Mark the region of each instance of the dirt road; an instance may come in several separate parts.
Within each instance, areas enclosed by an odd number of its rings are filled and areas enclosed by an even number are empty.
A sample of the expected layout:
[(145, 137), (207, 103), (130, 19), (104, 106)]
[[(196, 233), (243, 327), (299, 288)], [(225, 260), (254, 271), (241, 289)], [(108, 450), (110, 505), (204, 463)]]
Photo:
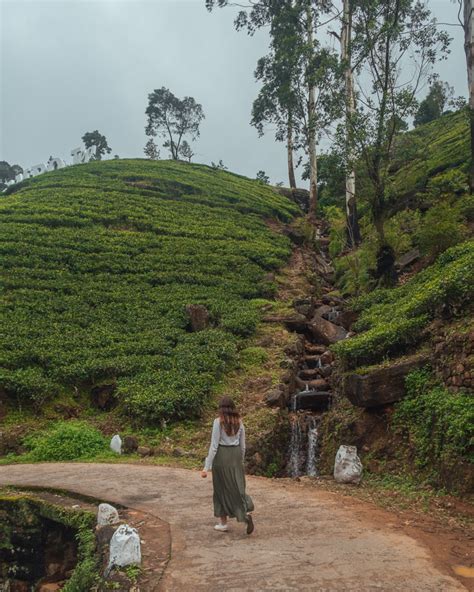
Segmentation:
[(171, 524), (172, 556), (160, 588), (164, 592), (297, 592), (301, 591), (324, 592), (412, 592), (449, 592), (467, 590), (462, 584), (434, 565), (428, 552), (420, 543), (391, 527), (389, 517), (385, 523), (358, 513), (353, 504), (346, 506), (345, 498), (331, 493), (300, 488), (287, 481), (282, 482), (253, 477), (248, 478), (248, 490), (255, 502), (255, 533), (249, 537), (245, 535), (243, 525), (232, 522), (230, 533), (218, 533), (213, 530), (211, 479), (202, 480), (198, 472), (182, 469), (121, 464), (45, 464), (0, 466), (0, 485), (13, 484), (31, 485), (61, 488), (129, 506), (157, 515)]

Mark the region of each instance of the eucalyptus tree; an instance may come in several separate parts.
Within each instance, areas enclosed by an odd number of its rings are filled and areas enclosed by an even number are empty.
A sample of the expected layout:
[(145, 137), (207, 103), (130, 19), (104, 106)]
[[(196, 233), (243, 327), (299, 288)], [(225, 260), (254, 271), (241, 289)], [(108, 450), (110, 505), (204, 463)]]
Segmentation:
[[(238, 13), (235, 23), (237, 29), (246, 29), (251, 34), (263, 26), (270, 26), (270, 54), (258, 62), (256, 77), (264, 83), (254, 105), (251, 122), (261, 131), (265, 122), (277, 123), (277, 140), (286, 138), (288, 155), (298, 148), (304, 148), (309, 162), (310, 199), (309, 218), (316, 219), (317, 196), (317, 144), (321, 135), (335, 119), (341, 115), (341, 80), (336, 53), (321, 45), (316, 33), (333, 9), (332, 0), (256, 0)], [(206, 5), (210, 10), (215, 6), (234, 5), (230, 0), (206, 0)], [(293, 164), (288, 157), (290, 171)]]
[(352, 58), (352, 23), (355, 0), (343, 0), (342, 9), (340, 18), (341, 26), (340, 36), (332, 30), (331, 33), (339, 40), (341, 48), (341, 61), (344, 74), (345, 98), (345, 134), (344, 139), (345, 149), (345, 199), (347, 243), (349, 247), (353, 247), (361, 243), (361, 235), (358, 221), (356, 192), (355, 153), (351, 136), (351, 121), (355, 113), (354, 70)]
[(262, 83), (259, 93), (253, 104), (251, 124), (255, 126), (260, 136), (264, 134), (265, 124), (272, 124), (276, 126), (275, 137), (277, 141), (286, 141), (289, 185), (293, 189), (297, 188), (294, 169), (294, 152), (298, 148), (295, 144), (295, 128), (298, 124), (297, 110), (299, 105), (296, 89), (296, 84), (299, 77), (300, 68), (294, 49), (294, 44), (297, 40), (297, 29), (294, 20), (295, 15), (291, 2), (286, 7), (286, 14), (283, 18), (277, 16), (272, 20), (270, 36), (271, 40), (269, 54), (259, 59), (254, 75), (256, 79)]
[(372, 218), (379, 240), (377, 276), (387, 278), (393, 273), (394, 255), (386, 240), (384, 224), (390, 202), (389, 170), (392, 161), (395, 138), (400, 129), (400, 122), (415, 114), (418, 104), (416, 96), (423, 83), (429, 79), (434, 63), (446, 57), (450, 40), (446, 32), (439, 29), (427, 6), (418, 0), (354, 0), (352, 52), (353, 68), (358, 73), (354, 111), (349, 119), (351, 150), (361, 159), (371, 186), (368, 198)]
[[(178, 160), (182, 152), (185, 136), (189, 136), (191, 140), (195, 140), (199, 135), (199, 126), (205, 116), (201, 105), (192, 97), (186, 97), (179, 99), (168, 89), (164, 87), (154, 90), (148, 97), (148, 105), (146, 111), (147, 118), (146, 134), (151, 137), (159, 135), (165, 139), (163, 146), (169, 149), (172, 159)], [(186, 158), (190, 157), (186, 150)]]
[(465, 51), (469, 99), (468, 103), (469, 107), (470, 131), (471, 151), (470, 184), (470, 193), (474, 194), (474, 0), (456, 0), (459, 6), (458, 19), (464, 31), (464, 47)]

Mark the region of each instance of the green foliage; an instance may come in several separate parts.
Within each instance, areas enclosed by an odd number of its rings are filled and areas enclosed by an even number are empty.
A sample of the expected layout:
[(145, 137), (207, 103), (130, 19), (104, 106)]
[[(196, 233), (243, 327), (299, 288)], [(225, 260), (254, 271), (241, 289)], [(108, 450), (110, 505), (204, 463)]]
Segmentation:
[(397, 404), (393, 424), (405, 433), (413, 447), (417, 465), (421, 468), (430, 467), (435, 471), (439, 469), (440, 463), (451, 464), (463, 459), (468, 459), (473, 463), (472, 446), (474, 442), (474, 400), (470, 394), (461, 392), (452, 393), (434, 381), (429, 371), (425, 369), (415, 371), (409, 374), (406, 379), (407, 397)]
[(458, 192), (467, 190), (468, 178), (467, 172), (470, 155), (468, 112), (464, 109), (456, 113), (446, 115), (428, 124), (419, 127), (412, 131), (397, 138), (395, 153), (395, 158), (391, 171), (390, 191), (393, 207), (404, 207), (409, 204), (418, 208), (421, 203), (431, 205), (436, 196), (433, 191), (438, 183), (444, 184), (444, 191)]
[(270, 179), (268, 175), (266, 175), (265, 171), (261, 170), (259, 170), (256, 175), (256, 180), (263, 184), (269, 184)]
[(39, 461), (61, 461), (93, 458), (96, 454), (103, 453), (108, 450), (108, 445), (106, 440), (100, 432), (86, 423), (77, 421), (71, 421), (67, 422), (58, 422), (47, 431), (36, 432), (26, 437), (24, 443), (29, 450), (29, 456), (32, 460)]
[(441, 308), (446, 311), (472, 299), (474, 282), (474, 241), (467, 241), (444, 252), (435, 263), (418, 274), (404, 285), (394, 289), (378, 289), (357, 299), (354, 304), (354, 308), (362, 313), (354, 326), (354, 330), (362, 332), (353, 337), (336, 344), (333, 349), (347, 367), (376, 363), (392, 353), (399, 353), (420, 340), (422, 330)]
[(111, 153), (112, 149), (108, 145), (107, 138), (97, 130), (85, 133), (82, 139), (86, 148), (94, 146), (96, 147), (96, 153), (95, 157), (97, 160), (101, 160), (104, 154)]
[(329, 252), (332, 258), (337, 257), (343, 250), (346, 244), (346, 220), (344, 212), (342, 209), (334, 205), (331, 205), (323, 208), (324, 216), (328, 221), (330, 225), (330, 235)]
[(248, 368), (254, 366), (260, 366), (268, 361), (268, 353), (264, 348), (256, 346), (251, 347), (244, 348), (240, 353), (239, 360), (241, 367)]
[(414, 127), (425, 124), (442, 116), (442, 114), (448, 102), (454, 96), (454, 90), (448, 83), (444, 83), (437, 79), (430, 87), (427, 96), (420, 104), (414, 118)]
[[(373, 271), (376, 265), (376, 256), (378, 248), (378, 239), (372, 224), (368, 217), (364, 216), (360, 221), (363, 241), (359, 248), (335, 260), (336, 280), (337, 285), (345, 294), (358, 295), (376, 286)], [(386, 242), (393, 250), (397, 258), (412, 248), (416, 232), (420, 225), (421, 215), (418, 211), (412, 211), (407, 209), (398, 212), (387, 221), (385, 227)], [(336, 223), (334, 232), (336, 240), (331, 239), (330, 248), (333, 253), (341, 243), (344, 230), (342, 212), (340, 218)]]
[[(0, 387), (21, 405), (36, 402), (38, 406), (59, 394), (89, 387), (104, 380), (116, 382), (122, 408), (132, 416), (152, 420), (199, 412), (213, 384), (236, 357), (236, 339), (253, 333), (260, 314), (253, 301), (269, 292), (264, 273), (281, 266), (290, 253), (290, 240), (269, 230), (265, 218), (291, 219), (298, 209), (291, 201), (256, 181), (204, 166), (171, 161), (113, 160), (80, 165), (29, 179), (0, 202), (1, 309), (0, 314)], [(211, 313), (211, 327), (203, 333), (190, 334), (187, 329), (186, 304), (204, 304)]]
[(466, 237), (467, 229), (462, 221), (459, 209), (446, 202), (441, 202), (430, 208), (423, 218), (423, 222), (417, 231), (416, 238), (422, 252), (433, 258), (451, 246), (453, 246), (462, 241)]

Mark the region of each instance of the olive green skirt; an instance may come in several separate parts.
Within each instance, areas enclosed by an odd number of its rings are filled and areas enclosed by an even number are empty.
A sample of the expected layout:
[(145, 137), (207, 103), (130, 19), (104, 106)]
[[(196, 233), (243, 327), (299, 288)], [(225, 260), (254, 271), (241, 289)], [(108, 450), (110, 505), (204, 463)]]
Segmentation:
[(246, 522), (246, 514), (254, 510), (254, 505), (251, 498), (245, 492), (246, 487), (244, 470), (241, 451), (239, 446), (224, 446), (220, 445), (213, 462), (212, 470), (214, 514), (216, 517), (227, 516), (231, 518), (235, 518), (240, 522)]

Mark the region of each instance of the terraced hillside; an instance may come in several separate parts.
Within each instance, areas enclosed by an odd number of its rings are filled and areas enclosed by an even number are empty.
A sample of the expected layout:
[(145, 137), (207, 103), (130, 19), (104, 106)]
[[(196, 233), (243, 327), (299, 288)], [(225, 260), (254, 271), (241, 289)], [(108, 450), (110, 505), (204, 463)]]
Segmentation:
[[(32, 405), (39, 409), (45, 402), (76, 392), (90, 392), (97, 384), (114, 384), (120, 407), (130, 415), (145, 420), (196, 415), (215, 383), (234, 359), (241, 338), (252, 333), (259, 319), (259, 299), (274, 288), (264, 275), (284, 262), (290, 251), (288, 239), (271, 231), (266, 219), (288, 220), (297, 213), (297, 207), (268, 187), (236, 175), (202, 166), (169, 161), (121, 160), (81, 165), (42, 175), (21, 184), (0, 200), (1, 313), (0, 390), (14, 405)], [(187, 304), (204, 304), (210, 313), (210, 327), (200, 332), (190, 332)]]

